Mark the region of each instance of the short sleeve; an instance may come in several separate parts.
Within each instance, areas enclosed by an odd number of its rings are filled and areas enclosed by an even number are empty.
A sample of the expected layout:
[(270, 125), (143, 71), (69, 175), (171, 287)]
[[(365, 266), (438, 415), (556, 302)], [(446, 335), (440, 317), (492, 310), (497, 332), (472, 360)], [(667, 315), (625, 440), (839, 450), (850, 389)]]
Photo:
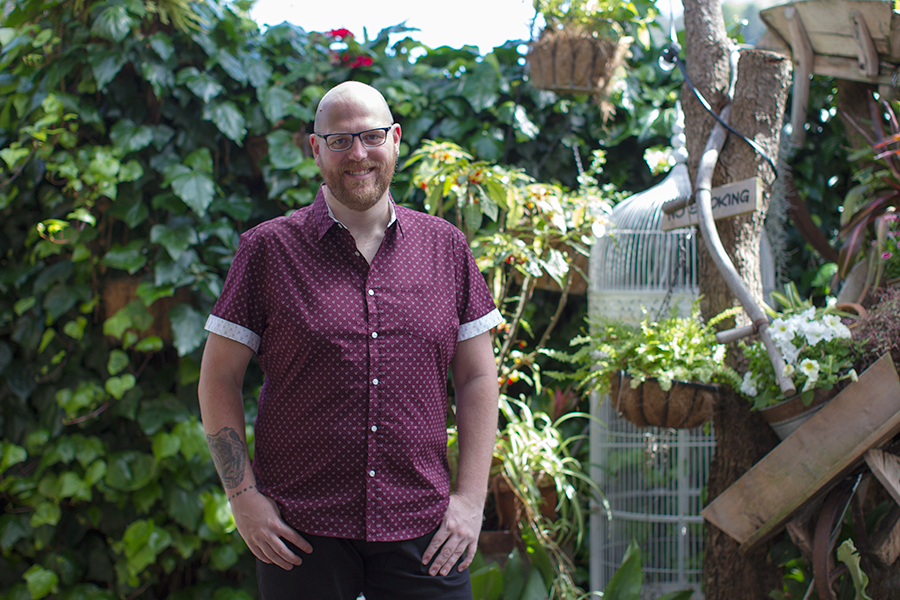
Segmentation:
[(495, 305), (489, 289), (463, 234), (457, 230), (454, 239), (454, 253), (456, 260), (457, 309), (460, 325), (458, 335), (458, 341), (463, 341), (477, 336), (502, 323), (504, 319)]
[(239, 246), (227, 275), (223, 290), (214, 307), (206, 325), (207, 330), (244, 344), (257, 351), (267, 322), (266, 281), (266, 249), (264, 237), (251, 230), (242, 235)]

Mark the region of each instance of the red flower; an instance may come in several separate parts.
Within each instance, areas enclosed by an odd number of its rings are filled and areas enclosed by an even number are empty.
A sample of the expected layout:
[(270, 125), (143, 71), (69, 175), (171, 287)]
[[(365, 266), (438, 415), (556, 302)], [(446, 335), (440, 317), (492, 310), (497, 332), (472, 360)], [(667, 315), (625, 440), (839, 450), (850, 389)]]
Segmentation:
[(352, 38), (353, 36), (352, 32), (345, 28), (338, 29), (334, 29), (327, 32), (328, 36), (342, 39), (347, 38)]
[(368, 56), (358, 56), (351, 65), (351, 68), (361, 67), (365, 67), (369, 66), (373, 64), (373, 59)]

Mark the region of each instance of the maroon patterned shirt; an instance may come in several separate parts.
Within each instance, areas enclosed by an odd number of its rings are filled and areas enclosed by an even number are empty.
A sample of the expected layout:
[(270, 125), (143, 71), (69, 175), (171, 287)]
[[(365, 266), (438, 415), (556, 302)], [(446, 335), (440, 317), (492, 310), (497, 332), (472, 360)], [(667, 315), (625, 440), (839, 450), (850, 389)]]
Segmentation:
[(446, 455), (446, 378), (459, 341), (481, 334), (503, 321), (459, 229), (441, 219), (398, 206), (371, 266), (359, 252), (349, 231), (333, 218), (321, 190), (312, 205), (244, 232), (222, 292), (205, 327), (210, 331), (243, 343), (255, 351), (265, 376), (255, 427), (254, 471), (259, 490), (279, 502), (285, 521), (302, 533), (372, 541), (394, 541), (420, 537), (439, 526), (449, 499), (449, 473)]

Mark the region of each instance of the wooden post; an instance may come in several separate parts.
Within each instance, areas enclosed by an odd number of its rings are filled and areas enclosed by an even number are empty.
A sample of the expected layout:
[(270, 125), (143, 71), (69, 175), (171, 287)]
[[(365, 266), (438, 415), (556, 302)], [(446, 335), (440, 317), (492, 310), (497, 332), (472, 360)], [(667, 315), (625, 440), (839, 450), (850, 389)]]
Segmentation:
[(858, 10), (853, 10), (850, 14), (853, 29), (854, 39), (856, 43), (859, 62), (860, 71), (868, 77), (874, 77), (878, 75), (879, 71), (879, 62), (878, 55), (873, 41), (869, 33), (865, 18)]

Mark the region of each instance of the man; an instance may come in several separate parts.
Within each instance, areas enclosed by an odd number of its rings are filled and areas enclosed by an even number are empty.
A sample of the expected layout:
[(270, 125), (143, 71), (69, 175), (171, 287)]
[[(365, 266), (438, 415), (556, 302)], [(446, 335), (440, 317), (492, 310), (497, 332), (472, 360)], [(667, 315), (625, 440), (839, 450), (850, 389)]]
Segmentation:
[[(199, 393), (204, 428), (239, 531), (255, 556), (262, 599), (354, 600), (362, 591), (368, 600), (472, 598), (467, 570), (476, 550), (497, 423), (497, 375), (489, 330), (502, 321), (462, 234), (446, 221), (394, 205), (389, 190), (400, 149), (401, 131), (381, 93), (364, 84), (349, 81), (330, 90), (320, 102), (310, 143), (324, 182), (313, 204), (285, 217), (273, 219), (243, 234), (222, 293), (206, 326), (210, 333), (203, 356)], [(266, 377), (259, 399), (253, 468), (248, 469), (241, 387), (246, 368), (254, 352)], [(460, 454), (457, 489), (450, 495), (446, 450), (446, 382), (448, 367), (453, 373)]]

